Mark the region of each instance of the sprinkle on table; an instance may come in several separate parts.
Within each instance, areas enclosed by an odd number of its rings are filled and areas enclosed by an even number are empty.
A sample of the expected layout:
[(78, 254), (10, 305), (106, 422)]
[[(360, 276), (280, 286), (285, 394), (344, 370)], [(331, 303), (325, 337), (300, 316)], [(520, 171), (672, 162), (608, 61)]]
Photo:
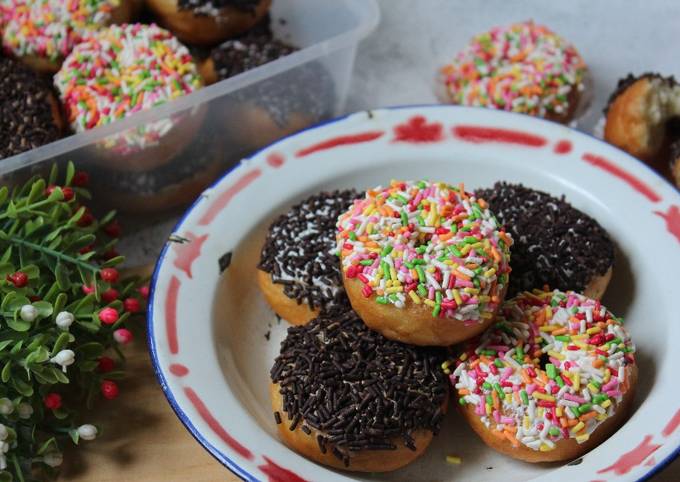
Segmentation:
[(496, 27), (489, 31), (478, 35), (456, 56), (453, 62), (441, 68), (445, 83), (452, 102), (463, 105), (491, 107), (545, 117), (549, 113), (560, 115), (569, 111), (569, 95), (573, 89), (580, 91), (584, 89), (583, 81), (586, 70), (585, 63), (573, 46), (547, 28), (529, 21), (504, 27)]
[(500, 227), (484, 201), (465, 191), (463, 186), (456, 187), (445, 184), (425, 181), (411, 182), (394, 181), (386, 188), (379, 187), (367, 191), (365, 198), (357, 201), (338, 221), (338, 250), (342, 258), (343, 271), (348, 278), (357, 278), (363, 285), (362, 294), (378, 303), (403, 308), (410, 304), (425, 306), (436, 317), (456, 319), (469, 324), (479, 323), (493, 316), (508, 280), (509, 266), (509, 250), (512, 240)]

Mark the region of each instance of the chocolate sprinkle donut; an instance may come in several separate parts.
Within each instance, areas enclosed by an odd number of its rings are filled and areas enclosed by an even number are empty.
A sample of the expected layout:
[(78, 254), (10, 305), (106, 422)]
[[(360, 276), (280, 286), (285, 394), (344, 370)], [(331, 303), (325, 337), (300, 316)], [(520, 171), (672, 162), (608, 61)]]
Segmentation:
[(512, 298), (519, 292), (542, 287), (547, 284), (551, 289), (583, 291), (592, 278), (605, 274), (614, 262), (614, 246), (607, 232), (592, 218), (573, 207), (562, 197), (558, 199), (546, 193), (514, 184), (499, 182), (491, 189), (478, 190), (475, 194), (488, 202), (491, 210), (515, 240), (511, 250), (511, 273), (507, 296)]
[(61, 132), (55, 121), (50, 100), (53, 94), (49, 83), (18, 62), (4, 57), (0, 57), (0, 130), (1, 134), (0, 143), (0, 159), (12, 156), (54, 141), (61, 137)]
[(349, 306), (349, 302), (343, 287), (338, 258), (334, 253), (336, 246), (336, 223), (339, 216), (351, 206), (352, 201), (360, 195), (354, 190), (317, 193), (294, 206), (286, 213), (280, 216), (270, 227), (262, 251), (258, 268), (271, 274), (273, 283), (284, 284), (284, 292), (289, 298), (297, 300), (298, 304), (307, 303), (313, 310), (318, 308), (324, 311), (337, 307)]
[[(406, 447), (416, 451), (412, 434), (420, 428), (438, 434), (444, 414), (442, 408), (447, 396), (446, 378), (440, 366), (445, 355), (442, 349), (411, 346), (389, 340), (366, 327), (352, 310), (341, 315), (316, 318), (306, 325), (290, 327), (270, 373), (272, 381), (279, 384), (283, 402), (283, 408), (292, 422), (289, 428), (293, 431), (300, 423), (307, 434), (310, 426), (320, 432), (316, 439), (322, 454), (329, 450), (348, 467), (351, 462), (352, 453), (362, 450), (395, 450), (397, 441), (401, 438)], [(280, 414), (274, 413), (275, 420), (280, 420)]]

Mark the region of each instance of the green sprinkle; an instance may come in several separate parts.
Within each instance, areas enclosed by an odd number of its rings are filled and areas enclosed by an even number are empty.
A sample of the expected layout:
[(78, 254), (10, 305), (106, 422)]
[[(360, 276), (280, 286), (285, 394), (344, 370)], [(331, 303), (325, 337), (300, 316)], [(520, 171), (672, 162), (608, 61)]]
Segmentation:
[(462, 253), (460, 251), (456, 246), (452, 245), (449, 246), (449, 251), (456, 257), (462, 257)]
[(432, 312), (432, 316), (435, 317), (439, 316), (441, 310), (441, 306), (440, 304), (436, 304)]
[(549, 428), (549, 434), (554, 437), (559, 436), (561, 432), (560, 431), (557, 427), (553, 426)]
[(363, 266), (369, 266), (373, 264), (373, 260), (370, 259), (360, 260), (359, 264)]
[(422, 284), (419, 284), (417, 289), (418, 293), (421, 297), (426, 297), (428, 294), (428, 292), (424, 284), (420, 283)]
[(357, 237), (354, 231), (350, 231), (349, 234), (349, 236), (350, 240), (355, 241), (357, 240)]
[(497, 354), (495, 350), (486, 349), (480, 351), (481, 354), (489, 356), (496, 356), (496, 354)]
[(423, 269), (419, 264), (418, 266), (417, 264), (416, 269), (418, 276), (420, 282), (423, 283), (427, 280), (426, 279), (425, 273)]
[(485, 390), (491, 390), (492, 388), (491, 384), (487, 383), (489, 382), (484, 382), (483, 385), (482, 385)]
[(460, 405), (462, 406), (466, 405), (467, 402), (465, 401), (464, 397), (460, 397), (459, 400), (458, 399)]
[(527, 394), (525, 390), (521, 390), (520, 393), (521, 398), (523, 403), (526, 405), (530, 404), (529, 403), (529, 399)]
[(493, 399), (491, 395), (486, 395), (486, 401), (487, 405), (493, 405)]
[(408, 217), (405, 211), (402, 210), (400, 215), (401, 217), (402, 226), (408, 226)]
[(556, 369), (554, 365), (552, 363), (548, 363), (545, 367), (546, 367), (546, 371), (549, 378), (554, 379), (557, 375)]
[(571, 341), (571, 337), (570, 336), (562, 335), (558, 335), (560, 336), (555, 336), (555, 339), (563, 342), (567, 342)]
[(378, 296), (377, 298), (376, 296), (376, 302), (380, 304), (388, 304), (388, 301), (386, 297), (382, 296)]
[(383, 275), (386, 280), (391, 280), (390, 268), (388, 264), (384, 261), (381, 261), (381, 268), (383, 272)]
[(395, 197), (403, 204), (408, 204), (408, 199), (407, 199), (403, 196), (399, 194), (397, 194), (393, 197)]
[(565, 383), (561, 377), (556, 377), (555, 380), (558, 386), (561, 388), (563, 387)]
[(440, 291), (436, 291), (435, 294), (435, 303), (439, 305), (442, 301), (442, 295)]
[(386, 245), (383, 249), (380, 254), (381, 257), (384, 257), (391, 253), (393, 249), (393, 246), (391, 245)]
[(498, 382), (497, 382), (495, 383), (494, 384), (494, 388), (501, 397), (504, 397), (505, 395), (505, 394), (502, 388)]
[(584, 414), (588, 412), (592, 409), (592, 403), (587, 403), (579, 405), (578, 410), (578, 411), (580, 414)]
[(495, 366), (499, 368), (503, 368), (504, 366), (504, 364), (500, 358), (496, 358), (494, 362)]
[(416, 248), (416, 252), (421, 255), (425, 253), (427, 248), (425, 247), (427, 246), (420, 246)]
[(416, 218), (416, 220), (419, 226), (424, 226), (425, 224), (424, 220), (423, 219), (420, 215), (417, 215)]

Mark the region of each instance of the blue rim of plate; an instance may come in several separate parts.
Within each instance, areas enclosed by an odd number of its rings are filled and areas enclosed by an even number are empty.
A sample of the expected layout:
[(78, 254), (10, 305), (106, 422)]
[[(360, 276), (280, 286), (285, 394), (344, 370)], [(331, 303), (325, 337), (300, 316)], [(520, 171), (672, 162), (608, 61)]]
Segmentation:
[[(153, 302), (158, 275), (161, 265), (165, 258), (170, 244), (166, 241), (156, 262), (150, 282), (150, 291), (147, 308), (147, 338), (153, 370), (164, 395), (178, 418), (193, 437), (200, 444), (219, 462), (243, 480), (259, 482), (259, 480), (206, 440), (201, 433), (191, 422), (188, 415), (179, 405), (162, 372), (158, 358), (155, 340), (153, 334)], [(279, 139), (257, 150), (221, 174), (206, 190), (214, 188), (226, 177), (241, 166), (243, 162), (257, 157), (260, 153), (272, 147), (304, 132), (315, 130), (328, 125), (338, 123), (357, 113), (384, 110), (401, 110), (421, 108), (478, 109), (488, 110), (483, 107), (459, 106), (447, 104), (409, 104), (367, 109), (339, 116), (315, 124)], [(564, 127), (585, 135), (606, 146), (613, 147), (645, 169), (654, 176), (670, 186), (669, 182), (646, 164), (622, 150), (610, 144), (588, 132), (565, 126)], [(653, 467), (636, 482), (645, 482), (662, 471), (674, 460), (680, 456), (680, 444), (667, 457)], [(200, 194), (181, 216), (170, 233), (176, 233), (184, 222), (192, 213), (202, 198)], [(510, 115), (526, 117), (553, 125), (558, 124), (539, 117), (508, 111), (500, 111)]]

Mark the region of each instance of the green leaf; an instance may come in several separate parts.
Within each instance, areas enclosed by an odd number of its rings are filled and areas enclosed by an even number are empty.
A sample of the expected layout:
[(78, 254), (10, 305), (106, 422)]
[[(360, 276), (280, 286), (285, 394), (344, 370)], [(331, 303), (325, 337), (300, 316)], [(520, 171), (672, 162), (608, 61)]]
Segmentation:
[(56, 266), (55, 273), (56, 281), (58, 285), (61, 290), (65, 291), (69, 289), (71, 285), (69, 277), (69, 271), (67, 267), (62, 263), (58, 262)]
[(26, 397), (31, 397), (34, 392), (32, 385), (23, 380), (17, 375), (13, 376), (9, 382), (16, 390), (20, 394)]
[(51, 371), (53, 376), (58, 380), (58, 382), (65, 384), (69, 384), (69, 380), (67, 376), (63, 373), (63, 371), (55, 367), (51, 367)]
[(70, 311), (77, 316), (81, 316), (88, 315), (94, 312), (95, 305), (96, 299), (94, 293), (90, 293), (79, 301), (75, 305)]
[(79, 439), (80, 438), (79, 433), (76, 429), (72, 429), (68, 431), (70, 437), (74, 444), (78, 445)]
[(46, 301), (37, 301), (31, 304), (37, 309), (40, 318), (46, 318), (52, 315), (53, 311), (52, 304)]
[(50, 359), (50, 354), (48, 350), (43, 345), (29, 354), (24, 362), (28, 365), (30, 363), (35, 363), (40, 364), (45, 362)]
[(23, 340), (18, 340), (20, 341), (16, 342), (10, 352), (11, 355), (15, 355), (20, 352), (23, 347)]
[(29, 264), (31, 265), (21, 266), (21, 271), (25, 273), (28, 277), (30, 279), (36, 279), (39, 277), (40, 273), (39, 267), (33, 264)]
[(0, 264), (2, 264), (6, 263), (11, 259), (12, 251), (12, 245), (8, 246), (3, 255), (0, 259)]
[(105, 374), (106, 379), (116, 380), (120, 380), (124, 378), (125, 378), (125, 372), (121, 370), (117, 370), (119, 371), (112, 371)]
[(74, 241), (70, 243), (69, 249), (75, 250), (79, 250), (94, 243), (96, 240), (96, 236), (92, 234), (87, 234), (80, 237)]
[(6, 212), (7, 216), (11, 219), (16, 219), (18, 214), (16, 206), (13, 200), (10, 200), (7, 207)]
[(76, 357), (79, 357), (83, 359), (93, 359), (98, 358), (102, 355), (104, 351), (104, 347), (101, 343), (95, 342), (91, 342), (80, 345), (75, 349)]
[(74, 225), (80, 220), (86, 211), (85, 207), (81, 206), (70, 218), (67, 223), (67, 225), (73, 226)]
[(86, 361), (82, 361), (78, 363), (78, 367), (80, 371), (84, 373), (91, 372), (98, 368), (99, 362), (95, 360), (90, 360)]
[(75, 174), (75, 167), (72, 161), (69, 161), (67, 164), (65, 180), (64, 184), (67, 186), (70, 186), (72, 182), (73, 178)]
[(44, 179), (39, 179), (32, 183), (31, 189), (26, 200), (26, 204), (33, 204), (36, 200), (42, 196), (44, 192), (46, 187)]
[(63, 311), (68, 299), (67, 295), (64, 293), (59, 293), (56, 298), (53, 304), (54, 312), (52, 313), (56, 316), (56, 315)]
[(19, 309), (26, 304), (30, 304), (30, 300), (24, 296), (16, 292), (9, 292), (5, 297), (2, 304), (2, 311), (15, 311)]
[(1, 471), (0, 474), (0, 482), (13, 482), (13, 477), (11, 473), (7, 471)]
[(60, 336), (57, 339), (52, 350), (52, 354), (53, 356), (66, 347), (71, 340), (72, 336), (67, 332), (62, 332)]
[(7, 383), (9, 380), (11, 375), (11, 371), (12, 361), (8, 360), (5, 364), (0, 375), (0, 377), (3, 383)]
[(24, 332), (28, 331), (31, 327), (31, 323), (26, 321), (22, 320), (19, 315), (19, 308), (14, 313), (14, 317), (6, 319), (8, 326), (17, 332)]
[(4, 279), (7, 275), (14, 273), (16, 271), (13, 264), (9, 262), (4, 262), (0, 264), (0, 277)]
[(109, 212), (105, 215), (99, 220), (99, 224), (100, 226), (104, 226), (108, 224), (115, 218), (116, 214), (117, 214), (115, 210)]
[(7, 200), (9, 193), (9, 189), (6, 187), (8, 186), (4, 186), (0, 187), (0, 205), (5, 204), (3, 203)]
[(37, 451), (37, 455), (43, 455), (48, 452), (51, 451), (59, 451), (59, 447), (55, 438), (53, 437), (46, 441), (39, 447)]
[(48, 183), (49, 185), (53, 185), (57, 183), (59, 171), (57, 163), (54, 163), (51, 168), (50, 173), (48, 179)]
[(101, 265), (101, 269), (102, 268), (112, 267), (120, 264), (125, 261), (125, 257), (123, 256), (118, 256), (108, 260)]
[(69, 413), (65, 410), (61, 408), (58, 409), (54, 410), (53, 409), (53, 414), (57, 419), (62, 420), (68, 417)]
[(0, 352), (1, 352), (11, 344), (15, 341), (13, 340), (9, 339), (11, 340), (5, 340), (1, 342), (0, 343)]
[(62, 189), (59, 187), (55, 187), (47, 198), (48, 202), (56, 202), (61, 201), (64, 199), (64, 195)]

